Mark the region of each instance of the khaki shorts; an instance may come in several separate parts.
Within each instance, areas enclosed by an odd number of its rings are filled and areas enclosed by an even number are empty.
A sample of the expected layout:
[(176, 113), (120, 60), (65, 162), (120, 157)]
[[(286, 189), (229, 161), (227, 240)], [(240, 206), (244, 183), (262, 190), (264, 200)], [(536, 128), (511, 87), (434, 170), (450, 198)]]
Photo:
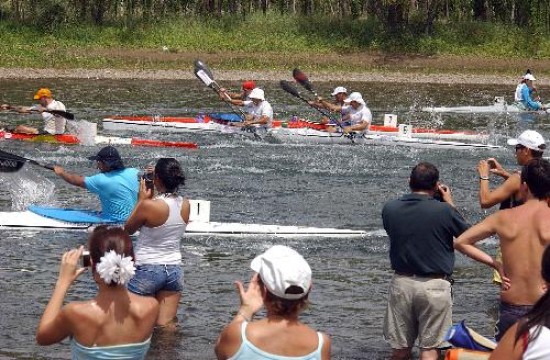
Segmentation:
[(452, 324), (452, 306), (451, 285), (448, 280), (423, 277), (414, 277), (394, 275), (391, 282), (388, 295), (388, 303), (384, 323), (384, 336), (393, 349), (411, 348), (418, 338), (418, 347), (422, 349), (432, 349), (442, 346), (446, 332)]

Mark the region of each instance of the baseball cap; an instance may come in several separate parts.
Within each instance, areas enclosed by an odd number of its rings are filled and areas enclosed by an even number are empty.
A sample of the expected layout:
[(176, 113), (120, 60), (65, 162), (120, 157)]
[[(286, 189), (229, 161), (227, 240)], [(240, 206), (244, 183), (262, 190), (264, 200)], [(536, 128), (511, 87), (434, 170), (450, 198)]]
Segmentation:
[(347, 93), (347, 89), (345, 87), (339, 86), (338, 88), (337, 86), (331, 94), (333, 96), (334, 96), (340, 93)]
[[(312, 275), (311, 268), (303, 257), (296, 251), (286, 246), (280, 245), (275, 245), (254, 259), (251, 264), (251, 269), (258, 273), (269, 292), (283, 299), (296, 300), (302, 298), (308, 294), (312, 281)], [(286, 293), (287, 289), (292, 286), (297, 286), (304, 291), (298, 294), (292, 293)]]
[(245, 90), (253, 90), (256, 86), (255, 82), (250, 80), (248, 81), (244, 81), (242, 84), (242, 89)]
[(533, 81), (537, 79), (532, 75), (533, 74), (528, 73), (524, 75), (523, 79), (526, 80), (531, 80)]
[(248, 96), (250, 99), (254, 99), (265, 100), (265, 97), (264, 92), (262, 89), (258, 88), (254, 88)]
[(121, 161), (121, 158), (116, 148), (112, 146), (106, 146), (101, 149), (97, 154), (98, 155), (88, 157), (89, 160), (93, 160), (107, 162), (114, 162)]
[(350, 103), (353, 101), (355, 101), (363, 105), (365, 105), (365, 101), (363, 100), (362, 95), (358, 92), (352, 92), (347, 99), (344, 100), (345, 103)]
[(42, 97), (46, 97), (51, 98), (52, 96), (52, 95), (51, 91), (47, 88), (41, 88), (36, 92), (34, 96), (34, 100), (38, 100)]
[(542, 135), (535, 131), (531, 130), (527, 130), (522, 133), (516, 138), (508, 139), (507, 143), (512, 146), (521, 145), (533, 150), (539, 151), (543, 151), (546, 147), (544, 139)]

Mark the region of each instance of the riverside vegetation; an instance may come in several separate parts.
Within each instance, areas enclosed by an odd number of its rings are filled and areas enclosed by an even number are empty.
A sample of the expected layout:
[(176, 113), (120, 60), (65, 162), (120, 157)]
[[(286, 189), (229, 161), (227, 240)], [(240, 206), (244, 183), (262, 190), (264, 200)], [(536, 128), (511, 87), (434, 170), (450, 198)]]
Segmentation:
[(376, 19), (351, 16), (344, 18), (328, 14), (313, 15), (289, 14), (269, 10), (265, 13), (259, 11), (247, 15), (197, 16), (191, 14), (148, 20), (141, 18), (131, 21), (110, 21), (100, 24), (89, 21), (77, 22), (54, 18), (50, 15), (33, 25), (4, 17), (0, 22), (0, 39), (4, 45), (0, 59), (0, 67), (7, 68), (97, 69), (156, 70), (191, 69), (194, 58), (201, 57), (216, 69), (239, 70), (286, 70), (293, 66), (322, 72), (339, 71), (402, 71), (418, 73), (452, 73), (520, 75), (529, 66), (539, 75), (550, 72), (550, 36), (528, 26), (474, 20), (448, 21), (435, 21), (432, 30), (419, 32), (411, 23), (396, 32)]

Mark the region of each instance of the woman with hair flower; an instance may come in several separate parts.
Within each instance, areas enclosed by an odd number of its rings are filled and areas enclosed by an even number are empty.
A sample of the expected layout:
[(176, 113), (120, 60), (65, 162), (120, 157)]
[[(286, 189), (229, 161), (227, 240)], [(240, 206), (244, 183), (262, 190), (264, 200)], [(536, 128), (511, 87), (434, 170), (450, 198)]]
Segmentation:
[(108, 358), (125, 359), (144, 359), (149, 348), (151, 336), (159, 310), (159, 303), (154, 299), (133, 294), (126, 289), (126, 285), (134, 273), (134, 255), (130, 236), (121, 228), (115, 227), (99, 226), (92, 233), (88, 241), (88, 248), (90, 252), (90, 265), (93, 277), (98, 286), (98, 293), (92, 300), (71, 302), (63, 306), (63, 300), (72, 283), (87, 269), (77, 265), (85, 250), (82, 246), (64, 253), (62, 257), (60, 271), (52, 296), (42, 316), (36, 332), (36, 339), (39, 345), (49, 345), (57, 343), (68, 337), (71, 338), (72, 359), (104, 359)]
[(184, 235), (190, 212), (190, 202), (178, 193), (178, 188), (184, 185), (185, 177), (179, 162), (173, 158), (161, 158), (156, 163), (153, 174), (153, 183), (157, 193), (154, 197), (153, 190), (146, 187), (145, 180), (141, 180), (138, 202), (132, 213), (125, 224), (125, 228), (131, 235), (140, 229), (136, 245), (136, 276), (128, 283), (128, 289), (138, 295), (155, 297), (160, 304), (160, 310), (157, 320), (157, 326), (174, 328), (177, 323), (177, 311), (183, 288), (183, 275), (181, 247), (181, 240)]

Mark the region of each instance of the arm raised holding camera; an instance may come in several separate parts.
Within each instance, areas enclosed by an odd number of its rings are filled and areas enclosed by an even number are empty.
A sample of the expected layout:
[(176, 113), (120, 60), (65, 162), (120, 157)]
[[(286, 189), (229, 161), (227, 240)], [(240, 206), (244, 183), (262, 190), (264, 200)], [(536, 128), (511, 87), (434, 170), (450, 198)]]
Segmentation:
[(503, 177), (505, 179), (509, 178), (511, 174), (501, 166), (501, 164), (494, 158), (490, 158), (486, 161), (487, 163), (489, 168), (489, 172), (496, 175)]
[(443, 184), (438, 184), (438, 191), (440, 195), (442, 200), (450, 205), (455, 208), (457, 208), (456, 207), (452, 198), (451, 191), (449, 187)]

